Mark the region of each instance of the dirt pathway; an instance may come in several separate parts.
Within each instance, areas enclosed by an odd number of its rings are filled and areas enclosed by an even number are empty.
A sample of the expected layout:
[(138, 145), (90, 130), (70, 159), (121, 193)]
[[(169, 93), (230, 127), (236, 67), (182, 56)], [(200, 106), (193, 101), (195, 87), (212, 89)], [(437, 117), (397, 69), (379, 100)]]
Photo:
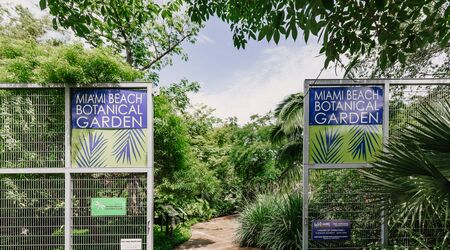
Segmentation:
[(238, 223), (235, 215), (230, 215), (232, 216), (227, 216), (213, 219), (210, 221), (196, 224), (191, 227), (192, 231), (192, 235), (190, 239), (186, 242), (177, 248), (178, 250), (187, 249), (192, 249), (231, 250), (258, 250), (255, 248), (247, 248), (239, 247), (239, 245), (234, 242), (234, 237), (236, 230), (238, 227)]

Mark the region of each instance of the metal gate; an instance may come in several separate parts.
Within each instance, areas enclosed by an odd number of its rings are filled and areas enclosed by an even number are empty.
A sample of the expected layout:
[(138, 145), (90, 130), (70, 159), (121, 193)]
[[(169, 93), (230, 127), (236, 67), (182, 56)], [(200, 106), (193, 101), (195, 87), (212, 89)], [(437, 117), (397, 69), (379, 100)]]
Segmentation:
[[(96, 84), (81, 88), (116, 89), (139, 89), (145, 91), (148, 97), (147, 110), (148, 123), (147, 152), (147, 166), (137, 167), (73, 168), (71, 162), (70, 96), (71, 91), (82, 87), (63, 85), (54, 85), (42, 86), (35, 84), (0, 84), (0, 249), (119, 249), (121, 239), (141, 239), (143, 249), (153, 249), (153, 108), (151, 83), (138, 83)], [(92, 197), (123, 197), (127, 200), (126, 214), (121, 216), (95, 217), (90, 213)]]
[[(400, 136), (413, 116), (417, 113), (417, 108), (421, 103), (442, 100), (450, 100), (450, 79), (411, 79), (403, 80), (397, 79), (353, 80), (318, 80), (305, 80), (305, 104), (304, 156), (303, 187), (303, 218), (303, 249), (380, 249), (385, 247), (401, 249), (419, 246), (415, 243), (414, 234), (425, 238), (429, 242), (434, 242), (436, 236), (433, 232), (449, 230), (450, 222), (435, 226), (431, 225), (427, 228), (403, 228), (393, 224), (391, 220), (371, 202), (371, 196), (364, 186), (358, 185), (358, 178), (363, 178), (355, 168), (371, 167), (367, 164), (359, 164), (336, 166), (331, 167), (326, 165), (313, 166), (309, 164), (308, 140), (309, 136), (307, 122), (309, 118), (308, 96), (311, 87), (320, 86), (361, 86), (368, 85), (384, 87), (383, 142), (387, 142), (389, 136)], [(311, 227), (313, 220), (322, 220), (324, 219), (346, 219), (352, 221), (352, 231), (350, 240), (344, 241), (313, 241)], [(316, 176), (321, 176), (320, 184)], [(339, 179), (340, 186), (334, 184)], [(396, 229), (389, 231), (389, 226)]]

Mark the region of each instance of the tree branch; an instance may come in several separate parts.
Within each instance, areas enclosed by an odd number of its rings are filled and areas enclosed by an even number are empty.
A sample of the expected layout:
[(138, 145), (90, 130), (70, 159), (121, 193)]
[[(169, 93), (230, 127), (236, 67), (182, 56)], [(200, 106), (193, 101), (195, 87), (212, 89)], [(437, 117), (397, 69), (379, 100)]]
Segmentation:
[(169, 48), (161, 54), (157, 56), (154, 60), (150, 61), (149, 64), (148, 64), (140, 69), (142, 71), (148, 70), (150, 68), (156, 63), (162, 59), (165, 56), (171, 52), (184, 41), (184, 40), (192, 35), (193, 34), (189, 33), (185, 35), (173, 45), (171, 46), (169, 46)]

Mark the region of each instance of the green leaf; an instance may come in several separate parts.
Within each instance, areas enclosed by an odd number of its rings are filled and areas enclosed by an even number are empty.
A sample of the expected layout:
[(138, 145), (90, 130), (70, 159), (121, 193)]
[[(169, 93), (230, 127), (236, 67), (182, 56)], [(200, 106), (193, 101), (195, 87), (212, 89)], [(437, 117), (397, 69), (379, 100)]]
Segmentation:
[(280, 39), (280, 33), (277, 29), (276, 31), (275, 29), (273, 37), (276, 44), (278, 44)]
[(40, 9), (42, 10), (46, 9), (47, 5), (46, 7), (47, 3), (47, 0), (40, 0), (39, 3)]
[(325, 9), (329, 10), (333, 10), (334, 6), (334, 0), (321, 0), (322, 4), (325, 8)]
[(386, 67), (387, 61), (387, 56), (385, 50), (383, 50), (380, 55), (379, 61), (380, 65), (380, 67), (383, 71)]
[(268, 27), (266, 35), (266, 38), (269, 43), (272, 38), (274, 32), (272, 28), (269, 26)]
[(58, 24), (56, 18), (53, 18), (52, 21), (52, 25), (54, 30), (57, 30), (58, 28)]
[(266, 36), (266, 32), (267, 30), (266, 26), (264, 27), (263, 27), (260, 31), (258, 35), (258, 41), (260, 41)]
[(304, 31), (304, 37), (305, 43), (308, 41), (309, 37), (309, 31), (310, 30), (306, 29)]
[(298, 32), (296, 26), (293, 26), (292, 29), (292, 37), (294, 40), (295, 41), (296, 40), (298, 36)]
[(386, 4), (386, 0), (375, 0), (375, 3), (377, 10), (381, 11), (382, 10), (383, 10)]
[(403, 64), (407, 63), (406, 62), (406, 56), (403, 52), (399, 52), (398, 55), (399, 61)]
[(310, 27), (311, 32), (313, 35), (317, 35), (319, 30), (319, 26), (315, 19), (314, 18), (310, 18), (312, 19), (309, 19), (308, 23), (309, 29)]

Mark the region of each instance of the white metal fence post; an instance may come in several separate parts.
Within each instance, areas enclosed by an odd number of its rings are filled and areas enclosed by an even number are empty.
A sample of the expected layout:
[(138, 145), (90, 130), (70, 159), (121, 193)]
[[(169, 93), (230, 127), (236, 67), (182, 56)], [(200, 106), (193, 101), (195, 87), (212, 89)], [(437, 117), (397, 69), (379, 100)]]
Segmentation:
[(304, 86), (304, 107), (303, 105), (304, 110), (303, 115), (304, 119), (303, 134), (303, 173), (302, 171), (303, 179), (303, 197), (302, 202), (303, 200), (302, 223), (302, 249), (307, 250), (308, 248), (308, 243), (309, 239), (308, 238), (309, 234), (308, 229), (308, 218), (309, 196), (309, 166), (308, 168), (309, 160), (309, 154), (308, 150), (309, 148), (308, 144), (309, 140), (309, 130), (308, 126), (309, 120), (309, 84), (305, 79)]
[(70, 153), (71, 155), (70, 148), (71, 150), (70, 143), (71, 130), (70, 121), (70, 89), (67, 84), (65, 87), (65, 174), (65, 193), (64, 191), (65, 197), (65, 204), (64, 202), (65, 209), (64, 230), (64, 234), (65, 250), (71, 250), (71, 233), (72, 225), (71, 221), (72, 209), (72, 188), (70, 168), (71, 166)]
[(153, 246), (154, 242), (153, 237), (153, 230), (154, 218), (153, 213), (154, 209), (153, 205), (154, 195), (154, 163), (153, 165), (154, 157), (154, 137), (153, 114), (153, 96), (152, 85), (150, 82), (147, 87), (147, 97), (148, 95), (147, 105), (148, 129), (148, 141), (147, 176), (147, 250), (153, 250)]
[[(390, 84), (388, 80), (386, 80), (384, 84), (384, 100), (383, 121), (383, 145), (386, 145), (388, 143), (389, 135), (389, 110), (390, 88)], [(385, 248), (388, 244), (388, 221), (387, 219), (385, 210), (383, 209), (380, 214), (381, 220), (381, 245)]]

